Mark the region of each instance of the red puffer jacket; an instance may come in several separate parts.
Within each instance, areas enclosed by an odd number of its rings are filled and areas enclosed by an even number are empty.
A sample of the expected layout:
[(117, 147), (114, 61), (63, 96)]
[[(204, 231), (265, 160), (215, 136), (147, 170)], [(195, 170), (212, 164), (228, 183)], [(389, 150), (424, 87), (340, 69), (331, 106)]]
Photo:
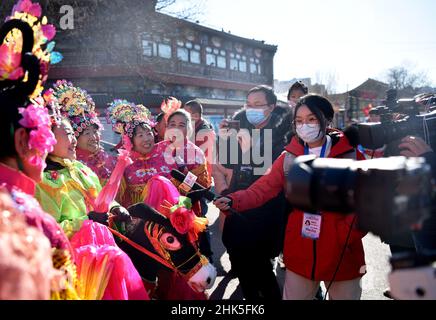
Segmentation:
[[(320, 237), (317, 241), (301, 237), (303, 214), (301, 210), (294, 209), (289, 216), (285, 235), (284, 254), (284, 261), (287, 269), (306, 278), (318, 281), (331, 281), (338, 266), (342, 252), (345, 246), (347, 235), (352, 227), (351, 234), (341, 263), (335, 278), (336, 281), (350, 280), (360, 277), (364, 274), (364, 254), (362, 239), (365, 234), (355, 228), (356, 221), (351, 227), (354, 215), (345, 215), (323, 211)], [(275, 161), (269, 173), (256, 181), (249, 189), (236, 192), (228, 196), (234, 201), (232, 207), (238, 211), (242, 211), (257, 207), (274, 197), (283, 189), (286, 182), (283, 165), (287, 151), (296, 157), (304, 154), (304, 147), (295, 136), (289, 145), (285, 148), (285, 152)], [(328, 158), (347, 158), (356, 156), (356, 152), (342, 132), (335, 130), (330, 130), (328, 134), (332, 139), (332, 146)]]

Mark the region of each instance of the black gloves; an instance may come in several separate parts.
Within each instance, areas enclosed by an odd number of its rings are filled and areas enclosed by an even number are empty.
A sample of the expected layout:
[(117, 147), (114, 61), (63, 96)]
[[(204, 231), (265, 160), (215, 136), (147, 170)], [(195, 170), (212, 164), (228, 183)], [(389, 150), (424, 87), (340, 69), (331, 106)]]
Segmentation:
[(114, 221), (119, 222), (127, 222), (131, 220), (131, 217), (127, 209), (121, 206), (115, 206), (117, 207), (113, 207), (110, 212), (115, 216), (114, 219)]
[(189, 198), (190, 198), (192, 203), (194, 203), (204, 197), (205, 193), (209, 191), (209, 189), (202, 189), (200, 190), (191, 191), (185, 196)]
[(108, 220), (109, 216), (107, 213), (101, 213), (93, 211), (92, 211), (88, 213), (88, 218), (93, 221), (104, 225), (108, 226), (109, 224)]
[[(114, 221), (117, 222), (127, 222), (131, 220), (131, 217), (129, 213), (126, 208), (119, 206), (117, 206), (112, 208), (110, 212), (114, 217)], [(92, 211), (88, 213), (88, 218), (93, 221), (104, 225), (109, 226), (109, 214), (107, 213), (101, 213), (93, 211)]]

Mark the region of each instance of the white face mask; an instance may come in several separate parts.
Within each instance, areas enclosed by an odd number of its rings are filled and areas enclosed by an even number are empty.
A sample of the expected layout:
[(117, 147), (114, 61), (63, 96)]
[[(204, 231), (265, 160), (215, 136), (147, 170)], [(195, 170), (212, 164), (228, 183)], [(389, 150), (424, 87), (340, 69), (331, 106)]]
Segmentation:
[(297, 127), (296, 132), (297, 130), (297, 135), (306, 143), (312, 143), (321, 139), (324, 135), (320, 130), (320, 125), (318, 124), (314, 126), (310, 126), (306, 124), (302, 124), (304, 125), (299, 128)]

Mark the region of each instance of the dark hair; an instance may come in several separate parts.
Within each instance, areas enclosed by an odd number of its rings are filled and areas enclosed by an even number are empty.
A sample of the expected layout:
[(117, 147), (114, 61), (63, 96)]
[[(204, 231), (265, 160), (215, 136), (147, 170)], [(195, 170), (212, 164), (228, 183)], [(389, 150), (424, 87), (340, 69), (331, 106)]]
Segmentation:
[(259, 85), (249, 90), (247, 97), (251, 94), (257, 92), (263, 92), (265, 95), (268, 105), (276, 105), (277, 101), (277, 97), (274, 92), (272, 88), (268, 86), (264, 85)]
[(15, 147), (14, 134), (17, 129), (22, 127), (19, 123), (21, 116), (18, 111), (18, 108), (28, 106), (30, 103), (29, 97), (34, 91), (38, 83), (40, 74), (40, 66), (39, 61), (35, 56), (31, 54), (34, 43), (33, 30), (27, 23), (15, 19), (5, 22), (0, 30), (0, 44), (4, 43), (4, 39), (9, 32), (14, 29), (21, 30), (23, 41), (21, 56), (21, 66), (27, 75), (27, 82), (22, 82), (23, 78), (16, 80), (6, 80), (0, 81), (0, 104), (1, 108), (0, 115), (0, 136), (3, 140), (0, 144), (0, 158), (8, 157), (17, 155)]
[(132, 141), (134, 136), (135, 137), (137, 133), (137, 129), (139, 128), (143, 128), (142, 129), (151, 131), (153, 134), (154, 136), (154, 131), (152, 127), (147, 123), (143, 122), (140, 123), (136, 126), (135, 127), (133, 131)]
[(301, 81), (297, 81), (289, 88), (287, 98), (289, 101), (292, 91), (297, 90), (298, 90), (302, 91), (304, 95), (308, 94), (308, 89), (306, 85)]
[(327, 122), (333, 121), (334, 114), (334, 110), (332, 105), (328, 99), (320, 95), (316, 94), (309, 94), (300, 98), (300, 100), (297, 104), (295, 108), (293, 119), (293, 124), (294, 132), (296, 132), (296, 128), (295, 119), (299, 108), (304, 105), (308, 107), (309, 109), (315, 116), (318, 120), (320, 124), (320, 129), (322, 132), (326, 132)]
[(197, 113), (200, 114), (200, 117), (203, 113), (203, 107), (201, 103), (197, 100), (192, 100), (185, 103), (185, 107), (190, 107), (193, 113)]
[(165, 113), (163, 112), (162, 112), (158, 114), (155, 119), (156, 119), (156, 122), (159, 123), (163, 120), (164, 120)]

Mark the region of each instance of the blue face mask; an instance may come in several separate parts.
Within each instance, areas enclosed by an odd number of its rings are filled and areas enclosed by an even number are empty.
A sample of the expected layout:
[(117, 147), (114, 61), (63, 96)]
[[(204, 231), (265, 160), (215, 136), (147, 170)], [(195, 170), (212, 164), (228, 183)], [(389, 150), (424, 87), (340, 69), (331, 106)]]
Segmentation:
[(247, 120), (253, 125), (256, 126), (260, 124), (265, 121), (267, 117), (266, 117), (264, 113), (264, 109), (261, 109), (247, 108), (246, 111)]

